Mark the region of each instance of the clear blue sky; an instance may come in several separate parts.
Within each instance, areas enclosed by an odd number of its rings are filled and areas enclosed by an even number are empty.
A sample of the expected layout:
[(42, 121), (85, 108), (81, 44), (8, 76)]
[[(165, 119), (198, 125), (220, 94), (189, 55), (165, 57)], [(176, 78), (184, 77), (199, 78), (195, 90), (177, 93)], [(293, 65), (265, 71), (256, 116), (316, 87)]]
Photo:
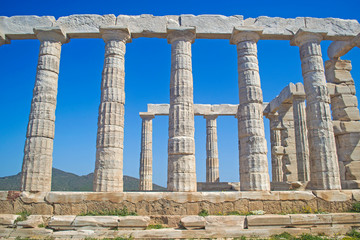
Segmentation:
[[(95, 163), (97, 117), (100, 98), (101, 73), (103, 65), (104, 44), (101, 39), (74, 39), (62, 47), (56, 119), (53, 166), (60, 169), (82, 175), (93, 171)], [(2, 1), (0, 11), (0, 16), (27, 15), (51, 15), (57, 17), (75, 14), (123, 14), (132, 15), (147, 14), (160, 15), (183, 14), (203, 14), (244, 15), (245, 18), (261, 16), (296, 17), (300, 16), (319, 17), (333, 17), (359, 20), (360, 0), (349, 0), (345, 2), (331, 0), (325, 1), (304, 0), (300, 1), (161, 1), (71, 1), (66, 0), (58, 2), (44, 1)], [(8, 45), (0, 46), (0, 114), (0, 177), (15, 174), (21, 170), (24, 143), (35, 77), (39, 44), (38, 40), (17, 40)], [(126, 94), (124, 160), (124, 174), (138, 177), (140, 149), (141, 120), (137, 113), (146, 110), (146, 103), (169, 103), (170, 55), (170, 46), (165, 39), (156, 39), (140, 38), (127, 45), (126, 62)], [(229, 44), (229, 40), (196, 40), (192, 47), (193, 52), (194, 102), (206, 104), (238, 103), (237, 67), (235, 46)], [(258, 43), (258, 53), (264, 101), (270, 101), (290, 82), (302, 82), (301, 69), (298, 48), (290, 46), (289, 41), (271, 41), (265, 40)], [(219, 117), (218, 122), (218, 136), (220, 167), (220, 180), (225, 181), (238, 181), (237, 120), (232, 117)], [(168, 122), (167, 117), (155, 117), (153, 124), (153, 146), (154, 182), (166, 186)], [(196, 156), (198, 181), (205, 181), (205, 120), (201, 117), (195, 117)], [(352, 60), (354, 70), (352, 72), (358, 91), (360, 87), (360, 50), (356, 48), (342, 58)], [(326, 41), (322, 43), (324, 59), (327, 60), (326, 50), (330, 42)], [(268, 121), (265, 121), (267, 140), (269, 136)]]

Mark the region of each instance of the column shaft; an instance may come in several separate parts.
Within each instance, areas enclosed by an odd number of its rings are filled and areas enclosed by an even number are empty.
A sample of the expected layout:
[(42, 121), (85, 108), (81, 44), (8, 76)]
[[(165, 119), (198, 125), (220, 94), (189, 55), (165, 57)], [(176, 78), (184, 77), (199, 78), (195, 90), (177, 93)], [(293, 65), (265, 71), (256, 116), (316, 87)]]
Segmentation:
[(284, 154), (283, 148), (281, 145), (281, 130), (279, 129), (279, 125), (278, 116), (269, 116), (270, 126), (270, 131), (271, 151), (271, 155), (272, 161), (271, 159), (272, 167), (272, 182), (283, 182), (283, 173), (282, 158)]
[(240, 176), (240, 182), (241, 190), (246, 191), (270, 190), (270, 185), (268, 169), (267, 154), (267, 148), (264, 130), (263, 115), (263, 100), (261, 88), (257, 55), (257, 42), (260, 37), (258, 33), (251, 31), (245, 31), (234, 29), (231, 42), (237, 44), (238, 62), (239, 105), (237, 114), (238, 120)]
[(66, 41), (66, 37), (60, 29), (35, 29), (34, 31), (41, 42), (35, 83), (26, 137), (22, 170), (21, 191), (51, 191), (52, 165), (53, 144), (55, 125), (55, 113), (57, 98), (58, 79), (61, 49), (61, 45)]
[(141, 116), (142, 118), (142, 124), (141, 143), (140, 166), (140, 184), (139, 189), (143, 191), (151, 191), (152, 189), (152, 120), (154, 116), (155, 115), (150, 115), (146, 116)]
[(299, 30), (292, 41), (292, 44), (298, 45), (300, 49), (301, 64), (307, 103), (306, 111), (307, 119), (307, 125), (309, 137), (310, 169), (311, 188), (324, 190), (329, 189), (341, 189), (338, 163), (333, 128), (329, 103), (330, 103), (329, 95), (325, 79), (324, 69), (321, 51), (320, 42), (322, 39), (322, 34)]
[(306, 114), (305, 97), (293, 96), (293, 104), (294, 124), (296, 143), (297, 167), (298, 165), (298, 180), (303, 182), (311, 180), (310, 179), (309, 155), (308, 138), (306, 120)]
[(197, 187), (196, 177), (195, 156), (194, 123), (193, 92), (193, 85), (191, 53), (191, 45), (195, 38), (195, 34), (194, 29), (172, 30), (168, 29), (168, 42), (172, 44), (171, 49), (171, 68), (170, 91), (169, 129), (168, 154), (168, 190), (172, 191), (187, 192), (196, 191)]
[(102, 74), (101, 93), (101, 100), (99, 108), (97, 138), (96, 161), (93, 186), (94, 190), (98, 192), (123, 191), (123, 147), (124, 125), (125, 84), (125, 78), (124, 61), (126, 42), (130, 40), (130, 35), (127, 29), (105, 28), (106, 29), (99, 29), (105, 42), (105, 55), (104, 66)]
[(217, 132), (217, 126), (216, 117), (218, 116), (204, 116), (206, 119), (206, 182), (219, 182), (219, 164), (218, 153)]

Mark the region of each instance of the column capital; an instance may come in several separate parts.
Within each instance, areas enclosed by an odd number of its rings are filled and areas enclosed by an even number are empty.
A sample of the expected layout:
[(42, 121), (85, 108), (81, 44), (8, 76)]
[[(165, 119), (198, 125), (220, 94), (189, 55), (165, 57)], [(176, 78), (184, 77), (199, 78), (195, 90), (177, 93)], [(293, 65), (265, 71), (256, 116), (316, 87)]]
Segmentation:
[(230, 44), (236, 44), (243, 41), (253, 41), (257, 42), (260, 38), (262, 34), (263, 30), (263, 28), (255, 27), (247, 27), (244, 26), (240, 27), (234, 27), (230, 40)]
[(65, 43), (69, 42), (69, 38), (68, 38), (66, 33), (59, 27), (41, 27), (37, 28), (34, 28), (33, 30), (37, 38), (41, 41), (51, 41)]
[(145, 120), (150, 120), (154, 118), (155, 117), (155, 113), (144, 112), (140, 112), (139, 114), (142, 119)]
[(290, 43), (291, 46), (300, 46), (308, 42), (315, 42), (320, 43), (324, 38), (327, 34), (327, 32), (325, 31), (313, 29), (300, 28), (291, 40)]
[(188, 41), (192, 43), (195, 41), (196, 35), (196, 31), (195, 27), (174, 27), (170, 28), (167, 28), (167, 39), (170, 44), (177, 40), (181, 40)]
[(128, 28), (121, 26), (108, 26), (104, 27), (100, 27), (99, 30), (101, 36), (105, 42), (107, 42), (113, 40), (118, 40), (123, 41), (127, 43), (129, 43), (132, 41), (131, 34), (130, 30)]
[(208, 114), (204, 114), (203, 117), (207, 120), (213, 120), (217, 119), (218, 115), (217, 114), (209, 113)]

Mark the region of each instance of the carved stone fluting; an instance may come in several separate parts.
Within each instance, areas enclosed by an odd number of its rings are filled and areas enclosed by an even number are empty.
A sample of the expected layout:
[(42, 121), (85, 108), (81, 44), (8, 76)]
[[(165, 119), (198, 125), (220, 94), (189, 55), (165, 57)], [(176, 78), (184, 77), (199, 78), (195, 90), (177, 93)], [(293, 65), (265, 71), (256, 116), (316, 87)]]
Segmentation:
[(192, 61), (191, 45), (195, 38), (195, 28), (175, 28), (173, 29), (168, 29), (168, 41), (171, 45), (171, 68), (170, 91), (169, 126), (168, 155), (168, 185), (167, 187), (169, 191), (188, 192), (192, 192), (197, 190), (195, 159), (194, 121), (193, 90)]
[(271, 149), (271, 153), (272, 175), (272, 182), (283, 182), (283, 171), (282, 160), (284, 153), (284, 149), (281, 144), (281, 128), (277, 113), (275, 114), (268, 114), (268, 118), (270, 123), (270, 133)]
[(331, 94), (331, 105), (337, 151), (338, 156), (342, 188), (352, 189), (360, 187), (360, 118), (358, 106), (358, 101), (356, 95), (355, 84), (350, 72), (352, 68), (351, 62), (347, 60), (341, 60), (339, 59), (326, 61), (325, 67), (326, 77)]
[(292, 95), (293, 104), (294, 126), (295, 134), (296, 148), (297, 166), (298, 180), (304, 182), (309, 181), (310, 179), (309, 153), (308, 137), (307, 130), (306, 117), (306, 113), (305, 96)]
[(311, 188), (320, 190), (341, 189), (340, 181), (339, 168), (336, 150), (333, 128), (329, 103), (330, 103), (329, 93), (326, 84), (322, 57), (320, 43), (326, 33), (300, 29), (291, 41), (291, 45), (298, 45), (300, 50), (301, 65), (307, 104), (306, 109), (310, 159), (310, 170)]
[(281, 128), (281, 144), (283, 148), (284, 154), (282, 160), (283, 181), (287, 182), (291, 182), (298, 181), (298, 171), (296, 149), (294, 122), (293, 107), (291, 102), (283, 102), (280, 106), (278, 111)]
[(139, 177), (140, 175), (139, 189), (142, 191), (151, 191), (152, 189), (152, 133), (152, 120), (155, 116), (154, 114), (150, 113), (141, 113), (140, 116), (142, 119), (141, 145), (140, 162)]
[(258, 29), (234, 28), (230, 42), (237, 45), (238, 63), (239, 104), (237, 116), (238, 120), (239, 154), (241, 191), (266, 191), (270, 190), (270, 183), (268, 170), (267, 151), (267, 147), (264, 130), (263, 115), (263, 99), (260, 81), (257, 53), (257, 42), (262, 31)]
[(40, 42), (40, 49), (35, 83), (26, 137), (22, 170), (21, 187), (21, 191), (51, 191), (52, 164), (53, 144), (55, 125), (55, 113), (57, 98), (58, 79), (61, 48), (62, 44), (67, 41), (66, 34), (59, 28), (39, 28), (33, 30)]
[(96, 161), (93, 186), (94, 191), (101, 192), (119, 192), (123, 191), (123, 147), (124, 125), (125, 83), (125, 77), (124, 60), (126, 45), (127, 42), (131, 41), (131, 37), (127, 28), (110, 27), (108, 28), (100, 28), (100, 32), (105, 43), (105, 53), (104, 66), (102, 74), (101, 93), (101, 100), (99, 108), (97, 138)]
[(219, 182), (219, 164), (218, 153), (217, 132), (217, 115), (203, 115), (206, 120), (206, 182)]

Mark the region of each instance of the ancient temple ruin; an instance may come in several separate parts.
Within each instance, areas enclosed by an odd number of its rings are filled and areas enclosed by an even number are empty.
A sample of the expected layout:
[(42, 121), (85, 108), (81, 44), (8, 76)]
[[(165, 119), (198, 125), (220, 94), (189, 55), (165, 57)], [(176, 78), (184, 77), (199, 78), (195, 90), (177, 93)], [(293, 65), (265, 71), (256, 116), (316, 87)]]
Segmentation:
[[(142, 124), (140, 168), (141, 190), (152, 190), (152, 119), (157, 115), (169, 115), (168, 166), (168, 191), (181, 192), (197, 192), (195, 161), (194, 115), (202, 115), (206, 119), (207, 135), (207, 182), (219, 182), (219, 164), (217, 144), (216, 117), (223, 115), (235, 116), (238, 120), (239, 160), (240, 191), (271, 191), (271, 186), (268, 169), (267, 146), (265, 138), (263, 117), (270, 119), (271, 139), (271, 154), (273, 185), (295, 182), (306, 183), (307, 189), (322, 190), (360, 189), (360, 120), (354, 83), (350, 73), (351, 62), (339, 58), (355, 47), (360, 45), (360, 24), (355, 20), (346, 20), (330, 18), (325, 19), (301, 17), (293, 19), (262, 17), (245, 19), (240, 15), (228, 17), (216, 15), (204, 15), (156, 16), (72, 15), (56, 19), (49, 16), (17, 16), (0, 18), (0, 44), (10, 44), (12, 40), (29, 39), (38, 39), (41, 43), (25, 146), (22, 172), (21, 191), (31, 191), (50, 192), (56, 102), (61, 46), (69, 43), (70, 38), (102, 38), (105, 42), (105, 56), (101, 87), (101, 98), (98, 119), (94, 192), (123, 192), (123, 146), (125, 94), (124, 90), (125, 78), (124, 59), (126, 46), (132, 39), (141, 37), (166, 38), (171, 46), (171, 64), (170, 97), (168, 105), (149, 105), (147, 113), (140, 113)], [(193, 42), (199, 39), (228, 39), (230, 44), (236, 45), (238, 60), (239, 105), (194, 105), (191, 48)], [(271, 102), (263, 103), (257, 56), (257, 42), (264, 40), (286, 40), (293, 46), (299, 48), (303, 78), (303, 83), (290, 84)], [(324, 65), (320, 45), (323, 40), (333, 41), (328, 50), (329, 61)]]

